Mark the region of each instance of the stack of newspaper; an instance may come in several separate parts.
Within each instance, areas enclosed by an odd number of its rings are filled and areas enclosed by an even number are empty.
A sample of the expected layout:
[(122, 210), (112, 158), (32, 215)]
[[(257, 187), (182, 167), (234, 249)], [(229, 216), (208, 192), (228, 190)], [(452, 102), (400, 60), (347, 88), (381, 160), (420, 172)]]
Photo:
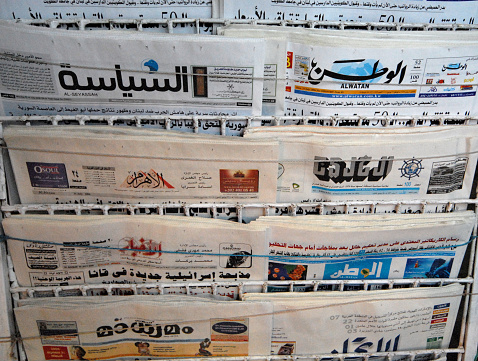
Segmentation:
[(457, 284), (436, 288), (420, 288), (371, 291), (287, 293), (244, 294), (244, 299), (248, 301), (270, 301), (274, 304), (273, 329), (271, 348), (272, 354), (287, 355), (293, 354), (304, 355), (324, 353), (357, 353), (448, 348), (464, 286)]
[(441, 287), (429, 288), (395, 289), (383, 291), (367, 291), (261, 294), (244, 294), (244, 301), (220, 301), (182, 296), (78, 297), (21, 300), (15, 313), (29, 360), (68, 359), (145, 359), (151, 357), (237, 356), (277, 354), (282, 355), (312, 355), (322, 353), (355, 353), (434, 349), (448, 347), (464, 286), (457, 284)]
[[(25, 215), (9, 217), (3, 221), (4, 232), (10, 237), (9, 246), (18, 282), (22, 286), (60, 286), (80, 284), (138, 283), (155, 282), (202, 282), (263, 280), (267, 271), (267, 246), (269, 232), (267, 226), (247, 224), (213, 219), (166, 216), (45, 216)], [(25, 240), (33, 240), (39, 242), (29, 242)]]
[[(298, 28), (230, 25), (220, 30), (221, 34), (231, 37), (246, 38), (263, 38), (267, 40), (266, 48), (265, 71), (273, 67), (277, 73), (278, 86), (276, 95), (264, 92), (264, 99), (273, 98), (277, 103), (267, 105), (265, 109), (268, 114), (313, 116), (334, 115), (388, 116), (407, 115), (477, 115), (476, 97), (478, 66), (478, 35), (474, 32), (463, 32), (458, 39), (453, 32), (384, 32), (344, 31)], [(284, 77), (288, 79), (284, 87), (281, 81)]]
[(4, 135), (12, 162), (21, 203), (92, 203), (103, 204), (181, 202), (272, 202), (276, 200), (275, 189), (277, 174), (277, 142), (193, 134), (160, 130), (99, 126), (50, 126), (34, 127), (12, 126), (5, 129)]
[(277, 202), (361, 201), (368, 200), (409, 200), (413, 199), (436, 200), (469, 199), (472, 188), (478, 154), (478, 126), (456, 126), (420, 128), (370, 129), (305, 126), (279, 126), (247, 129), (245, 139), (279, 140), (280, 144)]
[(470, 211), (441, 214), (344, 215), (289, 217), (262, 217), (250, 224), (262, 224), (270, 228), (268, 279), (276, 281), (317, 279), (336, 280), (356, 280), (428, 278), (457, 278), (475, 221), (475, 213)]
[(23, 300), (15, 311), (16, 318), (28, 359), (34, 361), (58, 359), (65, 360), (75, 359), (84, 360), (144, 360), (161, 357), (188, 357), (265, 355), (269, 353), (272, 325), (272, 304), (268, 302), (217, 301), (200, 298), (174, 295), (167, 296), (93, 297), (73, 297)]
[(249, 224), (196, 217), (148, 216), (115, 216), (19, 215), (6, 218), (3, 223), (19, 286), (61, 286), (87, 284), (108, 284), (194, 282), (312, 280), (367, 280), (401, 278), (457, 278), (475, 220), (475, 214), (470, 211), (438, 214), (397, 214), (287, 217), (263, 217)]

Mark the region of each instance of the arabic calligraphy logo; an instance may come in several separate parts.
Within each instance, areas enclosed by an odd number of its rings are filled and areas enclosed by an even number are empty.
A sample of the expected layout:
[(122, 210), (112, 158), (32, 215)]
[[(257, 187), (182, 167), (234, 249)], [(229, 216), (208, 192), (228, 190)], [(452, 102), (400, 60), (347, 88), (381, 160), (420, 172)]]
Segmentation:
[(158, 71), (159, 67), (158, 63), (155, 60), (151, 59), (147, 59), (142, 62), (142, 70), (145, 70), (150, 72), (150, 73)]
[(405, 160), (404, 163), (401, 168), (398, 169), (401, 171), (401, 177), (405, 177), (409, 179), (416, 177), (419, 177), (419, 175), (422, 169), (424, 169), (421, 163), (423, 161), (413, 158), (409, 160)]
[(446, 71), (447, 70), (466, 70), (467, 68), (467, 64), (455, 63), (450, 63), (450, 64), (442, 66), (442, 72)]
[[(161, 243), (156, 242), (152, 240), (147, 240), (141, 237), (139, 240), (129, 237), (125, 237), (119, 241), (119, 248), (127, 249), (119, 252), (135, 257), (158, 258), (161, 256)], [(126, 250), (137, 250), (132, 252)]]
[(174, 189), (174, 187), (164, 179), (162, 172), (160, 174), (152, 169), (147, 172), (141, 170), (133, 172), (130, 171), (128, 176), (120, 186), (120, 187), (125, 188), (145, 189), (158, 188), (165, 188)]
[(403, 61), (399, 62), (394, 70), (390, 70), (382, 65), (379, 60), (371, 59), (362, 59), (338, 60), (334, 62), (330, 70), (321, 68), (316, 60), (312, 58), (311, 67), (308, 77), (310, 84), (317, 85), (326, 77), (339, 80), (340, 81), (349, 81), (375, 83), (379, 82), (384, 75), (386, 79), (383, 83), (389, 83), (398, 76), (398, 84), (402, 83), (406, 70), (406, 66), (403, 66)]

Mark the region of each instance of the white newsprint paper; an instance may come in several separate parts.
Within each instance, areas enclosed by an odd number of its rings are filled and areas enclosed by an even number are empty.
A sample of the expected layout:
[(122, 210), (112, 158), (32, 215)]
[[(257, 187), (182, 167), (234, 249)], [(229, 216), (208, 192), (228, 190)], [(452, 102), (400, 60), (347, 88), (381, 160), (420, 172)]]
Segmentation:
[(272, 326), (272, 305), (268, 302), (213, 301), (200, 298), (180, 296), (131, 296), (127, 297), (112, 296), (108, 297), (66, 297), (61, 300), (49, 299), (35, 299), (22, 301), (22, 306), (15, 310), (16, 316), (28, 359), (32, 361), (53, 360), (147, 360), (158, 358), (178, 357), (235, 356), (264, 355), (269, 352)]
[(268, 244), (269, 254), (268, 280), (274, 281), (287, 280), (310, 280), (314, 279), (339, 280), (413, 279), (420, 278), (457, 278), (475, 222), (475, 215), (473, 211), (442, 214), (410, 214), (309, 216), (297, 217), (262, 217), (250, 224), (261, 224), (269, 226), (271, 231)]
[[(439, 115), (477, 115), (476, 93), (478, 78), (478, 37), (475, 32), (467, 32), (458, 39), (450, 32), (383, 32), (347, 31), (270, 26), (271, 27), (231, 25), (219, 32), (231, 36), (265, 38), (270, 43), (267, 47), (267, 63), (273, 59), (281, 59), (286, 67), (286, 76), (289, 80), (285, 88), (285, 115), (310, 116), (358, 115), (362, 116)], [(284, 37), (288, 39), (286, 52), (272, 45)], [(278, 91), (278, 106), (281, 101)]]
[[(356, 353), (435, 349), (448, 347), (455, 323), (464, 285), (453, 284), (445, 287), (401, 289), (370, 291), (283, 293), (245, 294), (243, 299), (270, 301), (274, 304), (273, 332), (270, 352), (275, 355), (301, 355), (325, 353)], [(396, 359), (406, 359), (406, 355)]]
[(264, 41), (257, 39), (214, 38), (205, 35), (155, 34), (141, 32), (109, 31), (73, 31), (45, 28), (0, 20), (0, 115), (148, 115), (261, 115), (264, 62)]
[[(216, 282), (225, 281), (264, 280), (267, 268), (267, 257), (253, 257), (267, 254), (268, 231), (265, 225), (246, 225), (235, 222), (200, 218), (188, 218), (168, 216), (37, 216), (11, 216), (2, 222), (6, 234), (10, 237), (9, 248), (19, 286), (62, 286), (80, 284), (121, 284), (153, 282)], [(16, 239), (33, 240), (47, 243), (21, 241)]]
[(74, 19), (91, 19), (95, 20), (112, 19), (130, 19), (139, 18), (162, 19), (203, 18), (212, 18), (212, 0), (99, 0), (20, 0), (16, 1), (0, 0), (0, 19), (15, 19), (42, 20), (55, 19), (59, 20)]
[(217, 136), (125, 127), (87, 126), (43, 126), (35, 127), (13, 126), (5, 128), (4, 137), (9, 148), (16, 181), (22, 203), (109, 203), (214, 202), (275, 202), (276, 197), (277, 161), (277, 142)]
[(256, 127), (248, 130), (244, 137), (254, 139), (276, 139), (280, 141), (279, 171), (277, 201), (282, 202), (357, 201), (374, 200), (409, 200), (414, 199), (435, 200), (469, 199), (476, 169), (477, 157), (478, 126), (453, 126), (437, 128), (415, 128), (387, 129), (365, 132), (359, 129), (309, 126)]
[[(476, 1), (458, 0), (439, 1), (429, 0), (416, 0), (372, 1), (362, 0), (358, 1), (340, 0), (251, 0), (244, 1), (226, 0), (220, 0), (221, 8), (221, 14), (224, 18), (262, 20), (268, 19), (283, 20), (337, 21), (362, 22), (369, 22), (394, 23), (444, 23), (473, 24), (478, 15)], [(386, 30), (386, 27), (376, 27), (380, 30)]]

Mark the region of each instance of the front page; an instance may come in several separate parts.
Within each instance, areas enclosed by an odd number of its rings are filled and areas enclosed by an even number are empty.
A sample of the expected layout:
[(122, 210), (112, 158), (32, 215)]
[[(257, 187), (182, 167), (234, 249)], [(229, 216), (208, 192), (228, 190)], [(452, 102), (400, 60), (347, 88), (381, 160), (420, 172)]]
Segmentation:
[(42, 299), (15, 309), (16, 317), (28, 357), (31, 361), (71, 359), (90, 360), (146, 360), (160, 357), (243, 356), (268, 354), (272, 327), (272, 307), (269, 303), (259, 302), (233, 302), (209, 301), (199, 298), (178, 297), (174, 299), (162, 296), (111, 297), (68, 297), (59, 302), (54, 299)]
[[(13, 216), (4, 220), (2, 224), (7, 235), (14, 238), (7, 241), (19, 286), (60, 286), (90, 284), (123, 284), (138, 283), (209, 282), (263, 280), (267, 269), (266, 257), (256, 257), (267, 253), (268, 230), (266, 226), (245, 225), (221, 220), (158, 216)], [(44, 243), (21, 241), (15, 239), (40, 241)]]
[(245, 138), (276, 139), (280, 140), (279, 172), (277, 201), (283, 202), (359, 201), (374, 200), (398, 200), (423, 199), (427, 200), (450, 199), (468, 199), (471, 194), (477, 159), (476, 149), (478, 127), (474, 126), (452, 126), (439, 129), (427, 128), (413, 129), (411, 128), (365, 132), (361, 129), (318, 127), (285, 126), (270, 130), (266, 127), (246, 131)]
[(309, 280), (313, 279), (336, 280), (416, 279), (421, 278), (457, 278), (474, 225), (475, 219), (474, 212), (460, 212), (455, 214), (385, 215), (378, 217), (373, 215), (323, 216), (309, 216), (286, 219), (282, 217), (262, 217), (251, 224), (262, 224), (270, 227), (268, 281), (288, 280)]
[(267, 300), (274, 304), (273, 332), (271, 346), (271, 355), (312, 355), (322, 353), (358, 353), (448, 348), (459, 308), (463, 285), (453, 284), (445, 287), (431, 288), (397, 289), (381, 291), (364, 291), (301, 293), (279, 294), (252, 294), (243, 296), (247, 300)]
[(22, 203), (92, 203), (96, 204), (210, 202), (276, 202), (275, 187), (277, 175), (277, 142), (252, 141), (233, 137), (210, 136), (143, 129), (92, 126), (32, 127), (12, 127), (5, 128), (4, 133)]
[(0, 115), (242, 115), (261, 115), (264, 62), (264, 44), (261, 40), (214, 38), (206, 36), (151, 34), (142, 32), (108, 31), (72, 31), (42, 28), (0, 20), (0, 88), (1, 94)]

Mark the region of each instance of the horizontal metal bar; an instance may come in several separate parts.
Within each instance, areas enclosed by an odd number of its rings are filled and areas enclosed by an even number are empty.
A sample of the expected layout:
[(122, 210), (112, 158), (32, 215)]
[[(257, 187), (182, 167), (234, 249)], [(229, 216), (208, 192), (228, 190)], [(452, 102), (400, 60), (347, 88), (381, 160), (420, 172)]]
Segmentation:
[[(61, 286), (14, 287), (9, 290), (13, 294), (18, 294), (22, 293), (26, 294), (30, 297), (34, 297), (34, 293), (41, 292), (43, 293), (50, 292), (55, 296), (60, 296), (60, 292), (68, 292), (77, 291), (85, 295), (88, 290), (104, 290), (111, 295), (114, 290), (136, 290), (148, 289), (183, 288), (197, 287), (214, 289), (218, 287), (239, 287), (243, 289), (248, 287), (261, 288), (266, 291), (268, 286), (287, 286), (291, 292), (294, 292), (294, 287), (313, 287), (313, 291), (319, 291), (318, 286), (335, 285), (341, 286), (360, 285), (367, 291), (369, 286), (375, 285), (388, 286), (391, 288), (402, 286), (408, 286), (417, 287), (429, 285), (434, 286), (438, 284), (442, 286), (447, 284), (456, 283), (469, 284), (473, 283), (473, 277), (466, 278), (446, 278), (424, 279), (397, 279), (375, 280), (314, 280), (292, 281), (251, 281), (197, 282), (152, 283), (134, 284), (92, 284)], [(343, 291), (343, 286), (339, 288)]]
[(166, 209), (177, 209), (183, 216), (187, 214), (186, 209), (196, 208), (203, 209), (231, 208), (242, 209), (263, 209), (267, 215), (267, 210), (271, 208), (288, 208), (292, 211), (300, 207), (305, 208), (338, 207), (383, 206), (391, 206), (404, 207), (409, 206), (444, 205), (447, 209), (451, 209), (455, 205), (463, 205), (478, 204), (478, 199), (459, 199), (457, 200), (426, 200), (386, 201), (331, 201), (307, 203), (253, 203), (249, 204), (233, 203), (185, 203), (163, 204), (156, 203), (144, 204), (111, 204), (106, 205), (90, 204), (29, 204), (7, 205), (2, 206), (1, 210), (7, 217), (13, 214), (25, 214), (33, 212), (38, 213), (53, 214), (64, 211), (73, 212), (79, 215), (87, 211), (99, 211), (106, 215), (110, 212), (121, 211), (133, 214), (139, 210), (155, 210), (155, 214), (163, 214)]

